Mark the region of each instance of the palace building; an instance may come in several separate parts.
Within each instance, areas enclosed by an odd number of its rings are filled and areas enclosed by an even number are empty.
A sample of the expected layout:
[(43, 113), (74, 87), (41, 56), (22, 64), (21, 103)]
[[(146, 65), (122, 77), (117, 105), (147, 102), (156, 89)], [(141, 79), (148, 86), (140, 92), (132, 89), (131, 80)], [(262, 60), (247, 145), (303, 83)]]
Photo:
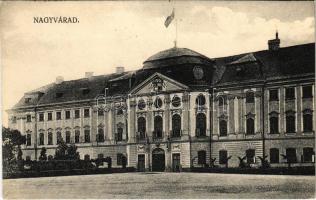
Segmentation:
[(48, 155), (54, 155), (56, 147), (61, 139), (70, 144), (75, 143), (82, 158), (112, 157), (112, 167), (121, 167), (123, 158), (127, 158), (127, 166), (136, 168), (140, 171), (168, 171), (189, 170), (193, 167), (204, 167), (213, 164), (219, 167), (238, 167), (241, 157), (252, 167), (259, 167), (262, 163), (260, 157), (266, 156), (272, 167), (287, 166), (284, 154), (296, 166), (314, 166), (315, 136), (315, 43), (280, 48), (280, 40), (276, 33), (276, 38), (268, 41), (267, 50), (219, 58), (209, 58), (190, 49), (176, 47), (159, 52), (145, 60), (141, 69), (127, 72), (121, 67), (117, 68), (117, 72), (107, 75), (93, 76), (92, 72), (87, 72), (85, 78), (65, 82), (62, 77), (57, 77), (56, 82), (25, 93), (18, 103), (8, 111), (10, 129), (17, 129), (26, 135), (27, 141), (23, 148), (23, 157), (29, 156), (32, 160), (38, 158), (42, 147), (46, 147)]

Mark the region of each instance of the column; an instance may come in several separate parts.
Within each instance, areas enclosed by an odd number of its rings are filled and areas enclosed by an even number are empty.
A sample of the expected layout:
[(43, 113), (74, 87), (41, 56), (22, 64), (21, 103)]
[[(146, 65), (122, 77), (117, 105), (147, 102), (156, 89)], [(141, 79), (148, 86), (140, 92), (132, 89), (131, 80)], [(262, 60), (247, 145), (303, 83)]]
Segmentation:
[(261, 124), (261, 91), (257, 91), (256, 93), (255, 91), (255, 133), (260, 132), (262, 131)]
[(136, 111), (135, 113), (136, 105), (136, 101), (134, 100), (129, 100), (129, 107), (128, 111), (129, 109), (128, 118), (128, 130), (129, 138), (128, 142), (131, 143), (135, 142), (136, 132), (135, 126), (136, 124)]
[(228, 134), (231, 134), (235, 132), (235, 127), (234, 110), (234, 98), (236, 98), (232, 95), (229, 95), (228, 98), (228, 107), (229, 107), (227, 112), (228, 116)]
[(239, 132), (239, 126), (240, 120), (238, 114), (238, 112), (239, 106), (237, 97), (235, 97), (233, 101), (234, 103), (234, 127), (235, 129), (234, 131), (237, 135)]
[(296, 108), (295, 112), (296, 110), (296, 132), (299, 134), (303, 133), (302, 132), (302, 106), (301, 102), (302, 103), (301, 86), (297, 86), (299, 87), (296, 87), (296, 105), (297, 103)]
[(283, 86), (281, 86), (280, 89), (280, 95), (279, 108), (280, 112), (279, 119), (280, 129), (279, 129), (281, 134), (284, 134), (285, 132), (284, 122), (285, 118), (284, 115), (285, 117), (284, 111), (285, 99), (285, 95), (284, 97), (285, 90)]

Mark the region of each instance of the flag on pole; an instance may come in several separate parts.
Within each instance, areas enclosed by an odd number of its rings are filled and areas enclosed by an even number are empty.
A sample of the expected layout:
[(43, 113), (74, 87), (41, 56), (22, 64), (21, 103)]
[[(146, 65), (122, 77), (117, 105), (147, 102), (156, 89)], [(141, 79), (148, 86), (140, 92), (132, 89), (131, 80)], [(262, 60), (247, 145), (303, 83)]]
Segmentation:
[(164, 24), (166, 28), (168, 27), (174, 18), (175, 13), (174, 12), (174, 8), (170, 16), (167, 17)]

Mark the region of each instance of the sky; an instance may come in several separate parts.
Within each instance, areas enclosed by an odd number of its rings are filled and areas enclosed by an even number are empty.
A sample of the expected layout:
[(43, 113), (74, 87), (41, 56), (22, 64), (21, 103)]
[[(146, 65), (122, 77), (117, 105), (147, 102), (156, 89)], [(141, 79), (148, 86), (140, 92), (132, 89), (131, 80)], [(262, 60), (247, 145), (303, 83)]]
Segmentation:
[[(96, 75), (114, 73), (117, 66), (124, 66), (126, 71), (140, 69), (147, 58), (160, 51), (173, 47), (176, 34), (175, 24), (177, 24), (177, 46), (192, 49), (211, 58), (220, 57), (267, 49), (267, 41), (274, 38), (277, 29), (281, 40), (281, 47), (296, 45), (315, 41), (314, 26), (315, 22), (313, 1), (305, 2), (278, 2), (264, 1), (260, 2), (198, 1), (114, 1), (74, 2), (0, 2), (1, 65), (2, 101), (2, 122), (6, 127), (8, 120), (7, 113), (3, 110), (9, 109), (22, 97), (24, 93), (55, 81), (57, 76), (63, 76), (65, 80), (70, 80), (84, 77), (85, 72), (92, 72)], [(74, 24), (39, 24), (33, 23), (34, 17), (78, 17), (79, 23)], [(175, 18), (168, 28), (163, 25), (167, 16), (171, 14), (173, 7), (175, 8)]]

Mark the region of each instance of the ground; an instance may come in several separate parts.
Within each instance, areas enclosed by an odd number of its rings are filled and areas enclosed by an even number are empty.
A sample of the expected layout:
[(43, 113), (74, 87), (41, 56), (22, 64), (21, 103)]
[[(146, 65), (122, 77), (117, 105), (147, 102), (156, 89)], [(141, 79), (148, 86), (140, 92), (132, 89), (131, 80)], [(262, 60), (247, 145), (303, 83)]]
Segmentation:
[(189, 173), (123, 173), (119, 174), (89, 175), (77, 176), (46, 177), (40, 178), (9, 179), (3, 180), (3, 198), (20, 198), (18, 199), (35, 198), (97, 198), (157, 198), (261, 198), (315, 198), (315, 176), (295, 176), (273, 175), (256, 175), (234, 174)]

